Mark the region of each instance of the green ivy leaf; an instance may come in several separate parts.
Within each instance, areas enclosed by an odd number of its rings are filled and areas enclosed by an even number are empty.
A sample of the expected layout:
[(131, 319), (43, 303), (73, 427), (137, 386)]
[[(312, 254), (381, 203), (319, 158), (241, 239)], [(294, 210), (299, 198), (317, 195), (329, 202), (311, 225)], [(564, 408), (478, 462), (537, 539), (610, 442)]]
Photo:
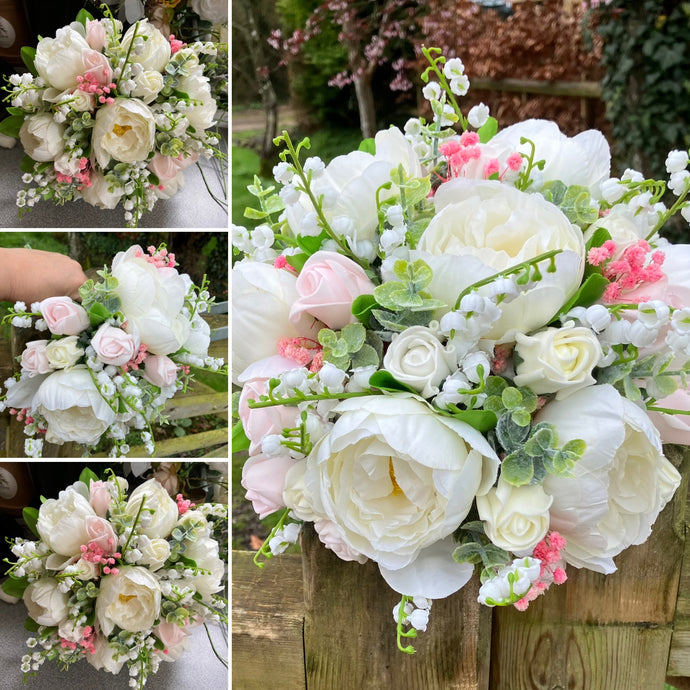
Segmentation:
[(31, 507), (24, 507), (22, 511), (22, 515), (25, 522), (27, 526), (30, 530), (36, 537), (41, 538), (37, 530), (37, 523), (39, 515), (38, 509)]
[(369, 385), (380, 390), (391, 392), (407, 392), (417, 395), (417, 391), (409, 386), (399, 381), (389, 372), (385, 370), (380, 370), (373, 373), (369, 380)]
[(20, 130), (25, 118), (24, 115), (11, 115), (1, 121), (0, 122), (0, 133), (13, 138), (18, 138)]
[(249, 449), (250, 445), (250, 440), (246, 435), (243, 428), (242, 422), (238, 421), (233, 427), (232, 432), (232, 453)]
[(19, 578), (13, 575), (9, 575), (9, 577), (3, 582), (1, 587), (3, 592), (8, 595), (13, 597), (22, 598), (24, 592), (29, 585), (30, 584), (27, 576)]
[(24, 629), (30, 632), (35, 633), (39, 631), (40, 626), (35, 620), (28, 616), (24, 623)]
[(91, 470), (87, 467), (85, 467), (80, 474), (79, 481), (84, 483), (88, 488), (93, 480), (93, 482), (98, 481), (98, 476)]
[(305, 253), (295, 254), (286, 256), (287, 263), (295, 269), (299, 273), (302, 269), (309, 257)]
[(35, 60), (36, 52), (36, 48), (27, 46), (25, 46), (20, 49), (20, 55), (25, 65), (29, 71), (34, 77), (37, 76), (37, 71), (34, 64)]
[(439, 410), (442, 414), (446, 414), (467, 424), (479, 431), (485, 433), (497, 426), (497, 415), (493, 412), (485, 409), (465, 410), (461, 409), (454, 405), (450, 405), (448, 411), (444, 411)]
[(484, 144), (490, 141), (496, 134), (498, 130), (498, 123), (496, 119), (490, 116), (485, 123), (477, 131), (481, 143)]
[(560, 316), (579, 306), (588, 307), (595, 303), (603, 294), (609, 282), (604, 276), (599, 273), (591, 273), (585, 280), (570, 300), (562, 307), (557, 316), (551, 323), (558, 321)]
[(364, 326), (368, 326), (371, 319), (372, 312), (376, 307), (378, 303), (372, 294), (365, 294), (355, 298), (352, 304), (352, 313)]
[(365, 138), (359, 145), (358, 150), (361, 151), (375, 155), (375, 140), (372, 138)]

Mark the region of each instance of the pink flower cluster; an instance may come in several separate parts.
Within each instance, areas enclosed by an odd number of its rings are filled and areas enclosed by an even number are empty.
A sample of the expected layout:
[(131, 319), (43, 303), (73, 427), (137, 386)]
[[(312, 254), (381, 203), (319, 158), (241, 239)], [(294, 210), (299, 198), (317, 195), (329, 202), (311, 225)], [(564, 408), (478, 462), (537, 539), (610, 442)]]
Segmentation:
[[(454, 139), (441, 145), (439, 149), (442, 155), (447, 159), (448, 171), (445, 182), (452, 178), (464, 176), (473, 177), (474, 175), (468, 173), (466, 166), (472, 161), (482, 159), (482, 147), (479, 136), (476, 132), (465, 131), (458, 140)], [(508, 171), (518, 172), (522, 165), (522, 157), (518, 152), (508, 155), (503, 171), (497, 158), (491, 158), (484, 165), (483, 174), (485, 179), (490, 179), (497, 174), (500, 181)]]
[(135, 253), (135, 258), (143, 258), (148, 262), (152, 264), (157, 268), (173, 268), (177, 265), (174, 253), (169, 253), (167, 249), (163, 248), (159, 251), (153, 246), (147, 247), (148, 255), (139, 249)]
[(563, 584), (567, 579), (567, 575), (564, 569), (564, 562), (561, 553), (567, 542), (559, 533), (554, 531), (547, 535), (534, 549), (532, 556), (541, 561), (540, 576), (532, 585), (528, 593), (513, 605), (521, 612), (528, 608), (529, 603), (548, 590), (551, 584)]
[[(92, 626), (86, 626), (83, 630), (83, 634), (82, 638), (79, 642), (79, 645), (83, 654), (87, 653), (92, 654), (96, 653), (95, 645), (96, 631)], [(67, 640), (64, 638), (60, 638), (60, 643), (62, 648), (68, 648), (74, 651), (77, 647), (77, 643)]]
[(102, 104), (110, 104), (114, 102), (114, 98), (109, 94), (116, 89), (116, 84), (112, 82), (102, 85), (94, 74), (90, 72), (86, 72), (83, 76), (79, 75), (76, 78), (79, 85), (78, 89), (85, 93), (94, 95), (98, 97), (98, 102)]
[(175, 38), (175, 34), (170, 34), (168, 38), (170, 43), (171, 51), (173, 55), (186, 46), (187, 44), (180, 40)]
[(83, 189), (83, 187), (90, 187), (92, 183), (90, 177), (91, 167), (89, 159), (83, 156), (79, 161), (79, 171), (73, 176), (64, 174), (56, 170), (56, 178), (58, 182), (71, 183), (75, 179), (83, 185), (78, 189)]
[(319, 371), (323, 365), (323, 350), (317, 341), (303, 337), (298, 337), (294, 338), (283, 338), (278, 341), (278, 352), (280, 356), (293, 360), (300, 366), (309, 366), (311, 372)]
[(604, 300), (610, 302), (620, 299), (622, 292), (632, 290), (644, 283), (653, 283), (664, 277), (664, 273), (661, 268), (664, 262), (665, 256), (663, 252), (658, 250), (650, 254), (651, 248), (648, 242), (641, 240), (625, 248), (618, 259), (613, 259), (617, 249), (616, 243), (608, 239), (603, 245), (590, 249), (587, 256), (588, 262), (595, 267), (601, 265), (603, 274), (610, 282), (603, 295)]
[(90, 541), (88, 545), (81, 545), (80, 549), (82, 553), (82, 560), (93, 563), (97, 565), (103, 566), (102, 570), (105, 575), (111, 574), (116, 576), (119, 572), (118, 568), (114, 568), (116, 558), (121, 558), (121, 553), (115, 552), (111, 554), (107, 554), (105, 550), (95, 541)]
[(194, 508), (196, 504), (192, 503), (190, 499), (185, 499), (181, 493), (178, 493), (175, 498), (177, 505), (179, 514), (182, 515), (187, 512), (190, 508)]

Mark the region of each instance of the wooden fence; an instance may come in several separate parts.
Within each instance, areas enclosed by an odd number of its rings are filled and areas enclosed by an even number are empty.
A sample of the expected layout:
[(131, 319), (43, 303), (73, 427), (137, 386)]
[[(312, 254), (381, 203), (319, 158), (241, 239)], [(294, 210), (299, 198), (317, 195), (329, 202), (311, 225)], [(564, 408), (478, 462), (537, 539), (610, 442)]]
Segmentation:
[(237, 690), (276, 688), (283, 690), (573, 690), (663, 690), (665, 680), (680, 690), (690, 688), (690, 566), (688, 477), (690, 473), (690, 452), (671, 447), (666, 452), (684, 476), (678, 492), (656, 521), (651, 538), (641, 546), (629, 548), (615, 560), (619, 571), (609, 576), (568, 567), (568, 582), (551, 588), (522, 614), (511, 607), (490, 609), (476, 603), (479, 584), (476, 577), (455, 595), (433, 603), (428, 629), (412, 642), (417, 652), (410, 656), (397, 650), (392, 610), (400, 598), (383, 581), (375, 564), (344, 563), (322, 546), (311, 528), (304, 530), (301, 555), (281, 555), (269, 561), (263, 571), (254, 566), (250, 552), (233, 552), (232, 685)]

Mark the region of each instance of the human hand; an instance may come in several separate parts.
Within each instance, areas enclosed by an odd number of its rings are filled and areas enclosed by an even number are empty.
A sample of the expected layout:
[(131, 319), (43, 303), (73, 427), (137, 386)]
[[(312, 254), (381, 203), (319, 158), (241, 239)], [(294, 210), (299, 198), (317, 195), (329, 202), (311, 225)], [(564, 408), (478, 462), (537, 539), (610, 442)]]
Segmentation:
[(79, 296), (78, 288), (86, 281), (87, 277), (78, 262), (64, 255), (52, 252), (22, 248), (0, 248), (0, 300), (24, 301), (27, 305), (54, 296), (68, 296), (75, 299)]

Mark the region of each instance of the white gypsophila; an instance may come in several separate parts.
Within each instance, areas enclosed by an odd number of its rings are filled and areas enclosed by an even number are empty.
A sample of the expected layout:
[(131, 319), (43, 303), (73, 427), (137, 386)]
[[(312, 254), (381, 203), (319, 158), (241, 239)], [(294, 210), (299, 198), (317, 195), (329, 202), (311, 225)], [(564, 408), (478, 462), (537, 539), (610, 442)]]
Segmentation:
[(384, 230), (379, 239), (379, 248), (384, 253), (388, 253), (397, 248), (403, 245), (405, 241), (406, 227), (404, 225)]
[(443, 92), (441, 86), (436, 82), (431, 81), (424, 86), (422, 90), (422, 93), (425, 99), (430, 101), (433, 100), (438, 100)]
[(460, 370), (447, 377), (443, 383), (441, 391), (434, 397), (433, 402), (435, 406), (441, 409), (447, 409), (450, 404), (458, 405), (459, 404), (469, 404), (473, 396), (463, 391), (468, 391), (473, 388), (468, 379)]
[(478, 603), (491, 607), (503, 603), (510, 603), (527, 594), (533, 583), (539, 578), (541, 567), (541, 560), (530, 557), (514, 559), (510, 564), (500, 569), (495, 576), (483, 583), (479, 590)]
[(296, 543), (301, 529), (300, 525), (297, 523), (289, 523), (278, 530), (269, 541), (269, 547), (273, 555), (277, 555), (284, 552), (290, 545)]
[(252, 246), (249, 236), (249, 232), (244, 226), (240, 226), (233, 223), (231, 232), (232, 236), (232, 245), (240, 251), (246, 253), (250, 251)]
[(452, 93), (456, 95), (463, 96), (468, 92), (470, 85), (469, 78), (463, 74), (450, 80), (450, 86)]
[(386, 209), (386, 219), (389, 224), (394, 228), (403, 225), (405, 221), (404, 215), (402, 207), (398, 204), (393, 204)]
[(683, 336), (690, 334), (690, 307), (685, 307), (674, 310), (671, 318), (671, 326), (676, 333)]
[(360, 392), (369, 389), (369, 379), (377, 370), (377, 365), (370, 365), (353, 369), (345, 388), (347, 392)]
[(603, 181), (600, 186), (600, 190), (601, 198), (609, 204), (613, 204), (620, 200), (627, 191), (627, 186), (621, 183), (620, 178), (610, 178)]
[(683, 171), (675, 172), (669, 177), (668, 187), (673, 193), (674, 195), (679, 196), (683, 194), (688, 189), (688, 185), (690, 182), (690, 172), (686, 170), (681, 170)]
[(443, 73), (446, 78), (450, 80), (462, 76), (464, 73), (464, 64), (460, 58), (455, 57), (447, 60), (444, 65), (443, 69)]
[(488, 120), (490, 111), (488, 106), (483, 103), (479, 103), (469, 110), (467, 119), (469, 124), (476, 129), (481, 128)]
[(281, 184), (289, 184), (292, 180), (295, 174), (295, 170), (293, 166), (284, 161), (280, 161), (277, 165), (273, 167), (272, 173), (275, 180)]
[(645, 178), (643, 174), (639, 171), (627, 167), (620, 179), (625, 182), (632, 182), (636, 183), (643, 182)]
[(668, 173), (671, 174), (679, 172), (683, 170), (688, 166), (689, 158), (687, 151), (675, 150), (671, 150), (668, 155), (665, 162), (665, 166)]
[(300, 198), (300, 190), (291, 184), (287, 184), (281, 189), (279, 193), (281, 198), (286, 206), (299, 202)]
[[(502, 277), (492, 281), (489, 287), (489, 297), (492, 303), (493, 303), (500, 298), (500, 302), (508, 302), (517, 296), (519, 292), (515, 276), (509, 276), (507, 277)], [(496, 319), (500, 314), (500, 310), (497, 310)]]
[(406, 121), (404, 128), (404, 132), (407, 136), (412, 137), (416, 137), (421, 135), (422, 129), (421, 121), (417, 118), (411, 118)]
[(313, 179), (317, 179), (324, 173), (325, 169), (325, 164), (322, 159), (317, 156), (313, 156), (306, 159), (303, 165), (303, 169), (306, 174), (311, 173)]

